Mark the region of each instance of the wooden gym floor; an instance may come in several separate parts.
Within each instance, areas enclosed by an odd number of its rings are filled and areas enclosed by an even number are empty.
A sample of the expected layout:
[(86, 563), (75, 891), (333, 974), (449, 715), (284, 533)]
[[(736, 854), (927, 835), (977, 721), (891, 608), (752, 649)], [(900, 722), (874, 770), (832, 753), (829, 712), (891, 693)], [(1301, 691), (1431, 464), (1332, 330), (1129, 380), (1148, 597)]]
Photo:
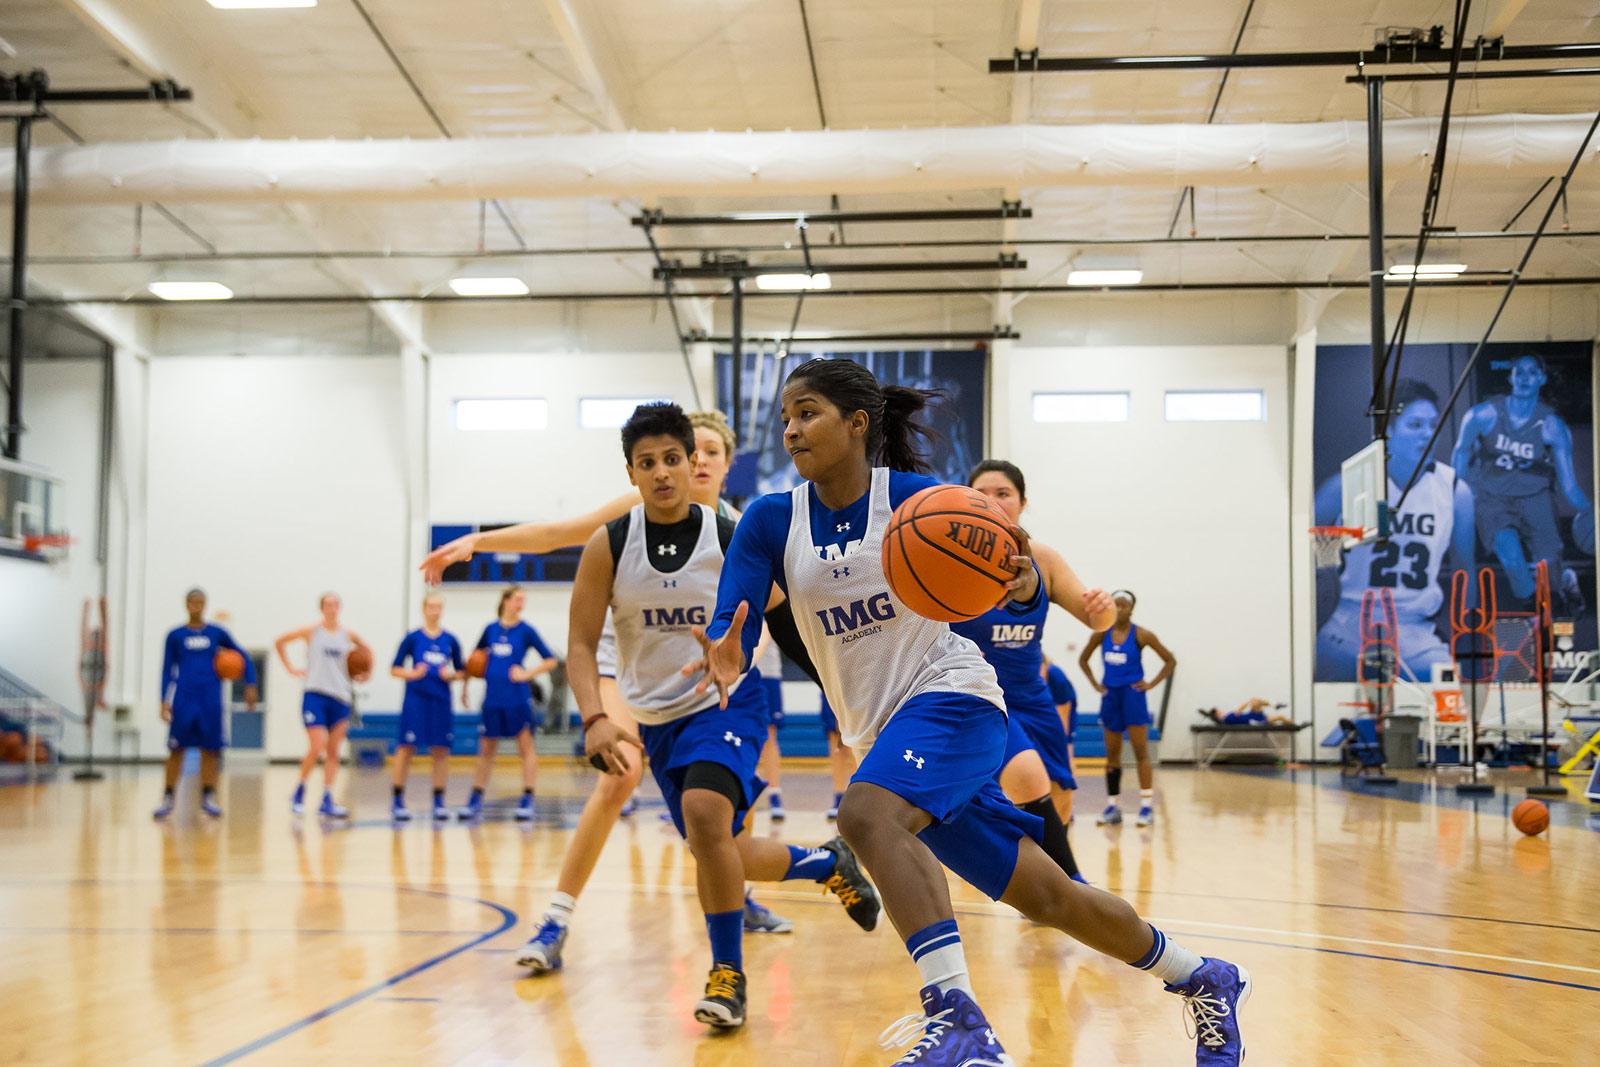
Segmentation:
[[(875, 1047), (879, 1029), (916, 1008), (916, 974), (888, 923), (863, 935), (831, 900), (795, 883), (760, 890), (759, 898), (797, 923), (794, 934), (747, 937), (752, 1017), (739, 1034), (711, 1038), (689, 1017), (708, 963), (688, 853), (650, 803), (616, 831), (578, 911), (562, 973), (524, 979), (511, 958), (541, 913), (591, 774), (555, 760), (542, 769), (540, 821), (519, 827), (501, 803), (482, 827), (388, 824), (385, 774), (348, 770), (345, 793), (357, 816), (349, 828), (328, 829), (286, 811), (293, 769), (233, 767), (224, 780), (222, 822), (202, 821), (187, 781), (169, 826), (148, 818), (160, 787), (156, 768), (113, 768), (100, 784), (55, 781), (0, 789), (0, 1064), (362, 1063), (626, 1065), (881, 1065), (898, 1055)], [(1581, 802), (1563, 805), (1545, 838), (1521, 839), (1506, 815), (1521, 791), (1466, 805), (1423, 784), (1393, 796), (1341, 785), (1334, 769), (1269, 772), (1163, 769), (1156, 828), (1095, 829), (1104, 780), (1089, 770), (1072, 839), (1091, 880), (1131, 898), (1147, 916), (1201, 951), (1244, 962), (1258, 986), (1243, 1016), (1251, 1062), (1262, 1065), (1567, 1064), (1597, 1061), (1581, 1021), (1600, 1011), (1600, 842)], [(980, 1000), (1017, 1064), (1167, 1065), (1193, 1062), (1177, 1003), (1146, 976), (1089, 952), (957, 885), (957, 907)], [(815, 843), (832, 833), (822, 815), (828, 784), (817, 766), (795, 766), (784, 776), (791, 817), (778, 831), (792, 843)], [(455, 768), (451, 800), (465, 791), (465, 765)], [(508, 792), (516, 780), (507, 763), (494, 784)], [(410, 791), (414, 809), (427, 793), (421, 776)]]

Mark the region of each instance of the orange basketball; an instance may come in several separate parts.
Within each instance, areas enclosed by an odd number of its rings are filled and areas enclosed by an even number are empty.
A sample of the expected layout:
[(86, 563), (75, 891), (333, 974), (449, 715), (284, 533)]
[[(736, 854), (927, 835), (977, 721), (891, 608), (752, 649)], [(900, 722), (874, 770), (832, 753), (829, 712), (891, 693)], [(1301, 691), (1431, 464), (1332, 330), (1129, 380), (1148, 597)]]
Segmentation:
[(487, 649), (476, 649), (468, 658), (466, 664), (466, 672), (469, 677), (476, 678), (483, 678), (486, 672), (488, 657)]
[(216, 652), (213, 663), (216, 674), (224, 681), (234, 681), (243, 677), (245, 670), (245, 661), (243, 656), (238, 652), (232, 649), (222, 648)]
[(0, 762), (22, 762), (26, 751), (25, 737), (19, 732), (9, 731), (0, 734)]
[(926, 488), (904, 501), (896, 510), (883, 539), (882, 555), (885, 574), (893, 593), (914, 612), (932, 620), (952, 622), (971, 619), (993, 608), (1005, 593), (1004, 587), (1013, 575), (1006, 563), (1018, 548), (1009, 520), (995, 503), (981, 493), (964, 486), (944, 485)]
[(373, 657), (370, 649), (362, 646), (358, 646), (351, 649), (347, 656), (347, 672), (353, 677), (365, 675), (371, 671), (373, 664)]
[(1543, 802), (1530, 798), (1519, 802), (1513, 810), (1512, 819), (1514, 826), (1525, 835), (1534, 836), (1540, 834), (1546, 830), (1549, 824), (1549, 810)]

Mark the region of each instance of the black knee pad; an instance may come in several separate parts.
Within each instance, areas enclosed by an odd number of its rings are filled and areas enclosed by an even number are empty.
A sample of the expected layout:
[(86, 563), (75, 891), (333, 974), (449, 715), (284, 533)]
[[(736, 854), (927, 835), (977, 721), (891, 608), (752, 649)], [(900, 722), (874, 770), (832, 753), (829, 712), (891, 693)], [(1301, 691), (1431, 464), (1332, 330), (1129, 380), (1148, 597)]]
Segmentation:
[(703, 761), (691, 764), (683, 773), (682, 788), (684, 792), (694, 789), (704, 789), (718, 794), (726, 798), (737, 812), (747, 808), (743, 786), (731, 769), (721, 764)]
[(1108, 795), (1114, 797), (1120, 795), (1120, 790), (1122, 774), (1122, 767), (1116, 767), (1114, 768), (1108, 768), (1106, 772), (1107, 788)]

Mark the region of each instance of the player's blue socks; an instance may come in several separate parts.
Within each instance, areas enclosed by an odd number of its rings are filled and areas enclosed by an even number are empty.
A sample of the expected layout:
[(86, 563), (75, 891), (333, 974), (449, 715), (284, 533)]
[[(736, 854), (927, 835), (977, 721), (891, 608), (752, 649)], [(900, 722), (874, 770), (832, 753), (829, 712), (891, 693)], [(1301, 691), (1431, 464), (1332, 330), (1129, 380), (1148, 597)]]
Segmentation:
[(952, 989), (959, 989), (969, 997), (974, 996), (956, 922), (951, 919), (929, 925), (913, 934), (906, 942), (907, 949), (918, 968), (924, 986), (934, 986), (942, 993)]
[(825, 882), (835, 872), (837, 856), (832, 851), (821, 848), (804, 848), (788, 845), (789, 857), (789, 866), (782, 880), (809, 880), (819, 883)]
[(1154, 937), (1153, 945), (1145, 955), (1131, 965), (1151, 973), (1169, 985), (1181, 985), (1187, 982), (1204, 961), (1199, 955), (1172, 940), (1152, 925), (1150, 929)]
[(720, 913), (706, 913), (705, 919), (712, 950), (713, 964), (723, 965), (742, 972), (742, 946), (744, 911), (742, 907), (736, 910)]

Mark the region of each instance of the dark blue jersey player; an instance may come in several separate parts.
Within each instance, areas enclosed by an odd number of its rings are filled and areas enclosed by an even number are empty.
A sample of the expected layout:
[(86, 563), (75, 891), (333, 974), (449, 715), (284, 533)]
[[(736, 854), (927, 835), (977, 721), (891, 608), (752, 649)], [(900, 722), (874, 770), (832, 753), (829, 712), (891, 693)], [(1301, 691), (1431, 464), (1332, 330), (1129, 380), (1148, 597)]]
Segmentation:
[(442, 628), (443, 597), (434, 592), (425, 597), (422, 606), (424, 625), (404, 636), (394, 659), (390, 674), (406, 682), (393, 777), (392, 817), (397, 821), (407, 821), (411, 816), (404, 802), (404, 789), (410, 760), (419, 748), (426, 748), (432, 757), (433, 817), (436, 821), (449, 820), (449, 811), (444, 802), (444, 790), (448, 774), (448, 761), (454, 734), (449, 685), (462, 671), (461, 645), (455, 636)]
[[(479, 754), (471, 793), (467, 804), (458, 812), (463, 821), (476, 819), (481, 815), (483, 798), (501, 738), (514, 739), (519, 749), (523, 780), (522, 796), (514, 812), (516, 820), (527, 821), (533, 818), (537, 760), (533, 731), (541, 719), (535, 715), (530, 684), (531, 680), (554, 669), (558, 661), (536, 629), (521, 618), (527, 597), (521, 588), (513, 585), (502, 592), (497, 618), (485, 628), (476, 647), (487, 654), (485, 673), (486, 690), (481, 710)], [(525, 663), (530, 650), (539, 654), (540, 661), (530, 668)], [(463, 685), (462, 704), (467, 706), (466, 689)]]
[[(1106, 742), (1108, 804), (1097, 820), (1100, 825), (1120, 823), (1121, 740), (1124, 732), (1134, 749), (1140, 785), (1140, 807), (1136, 823), (1142, 827), (1153, 823), (1153, 774), (1148, 751), (1148, 730), (1151, 718), (1145, 693), (1167, 679), (1175, 667), (1176, 659), (1153, 632), (1134, 625), (1131, 618), (1137, 598), (1130, 592), (1120, 589), (1112, 594), (1118, 612), (1115, 625), (1094, 635), (1080, 653), (1080, 666), (1102, 697), (1099, 715)], [(1145, 680), (1141, 656), (1146, 647), (1158, 653), (1164, 666), (1154, 679)], [(1097, 682), (1090, 666), (1091, 655), (1098, 647), (1102, 655), (1103, 677)]]
[(153, 817), (164, 820), (173, 810), (175, 790), (185, 749), (201, 749), (202, 812), (214, 818), (223, 814), (214, 794), (220, 772), (221, 749), (225, 746), (223, 719), (222, 681), (215, 670), (216, 654), (224, 648), (238, 652), (243, 657), (246, 707), (253, 711), (258, 694), (254, 664), (224, 628), (205, 621), (206, 594), (196, 587), (185, 596), (189, 621), (166, 634), (161, 672), (161, 717), (170, 723), (163, 798)]

